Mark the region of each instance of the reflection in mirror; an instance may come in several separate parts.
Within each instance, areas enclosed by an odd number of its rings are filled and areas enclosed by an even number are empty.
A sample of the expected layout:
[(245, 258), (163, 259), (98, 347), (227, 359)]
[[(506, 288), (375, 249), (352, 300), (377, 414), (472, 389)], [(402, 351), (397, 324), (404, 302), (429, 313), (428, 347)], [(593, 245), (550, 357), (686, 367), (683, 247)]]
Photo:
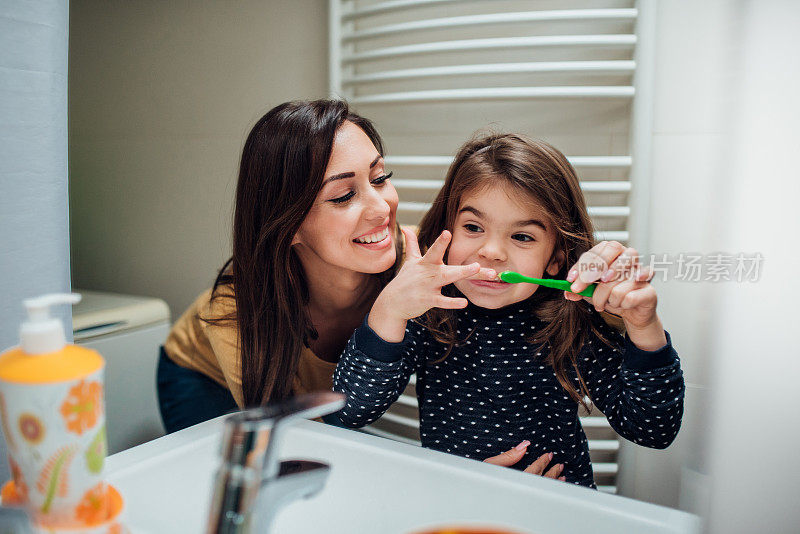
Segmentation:
[[(631, 218), (635, 184), (651, 188), (646, 162), (636, 167), (632, 131), (652, 129), (651, 120), (632, 99), (635, 82), (653, 94), (652, 68), (679, 52), (657, 57), (651, 46), (654, 34), (637, 34), (637, 23), (653, 32), (652, 13), (635, 11), (633, 2), (575, 2), (573, 17), (484, 22), (425, 30), (368, 33), (383, 27), (458, 17), (541, 11), (556, 9), (552, 3), (502, 2), (495, 5), (473, 2), (391, 10), (343, 20), (338, 30), (342, 40), (325, 41), (329, 16), (324, 2), (282, 2), (279, 17), (255, 3), (226, 8), (218, 5), (192, 9), (191, 17), (174, 7), (119, 4), (115, 10), (98, 10), (90, 4), (74, 3), (71, 7), (70, 78), (70, 146), (73, 280), (75, 288), (152, 298), (168, 303), (173, 322), (210, 283), (230, 252), (231, 221), (238, 160), (247, 129), (261, 113), (279, 101), (327, 96), (326, 64), (331, 60), (332, 91), (348, 98), (359, 112), (374, 121), (387, 145), (387, 167), (400, 197), (398, 222), (417, 225), (439, 188), (455, 150), (476, 130), (514, 131), (545, 140), (564, 151), (576, 169), (599, 239), (614, 239), (649, 253), (648, 220)], [(683, 434), (669, 450), (655, 453), (620, 441), (597, 409), (582, 421), (590, 440), (596, 483), (603, 490), (677, 507)], [(411, 442), (419, 441), (414, 381), (402, 397), (369, 432)], [(367, 52), (453, 40), (474, 42), (475, 46), (438, 52), (359, 57)], [(671, 294), (661, 291), (660, 302), (666, 327), (683, 342), (692, 325), (675, 323)], [(563, 36), (608, 36), (570, 44)], [(664, 17), (662, 35), (684, 31), (670, 26)], [(495, 39), (517, 39), (511, 46), (493, 46)], [(609, 9), (602, 17), (581, 9)], [(660, 483), (643, 483), (647, 473)], [(154, 339), (145, 352), (158, 350)], [(481, 89), (485, 93), (463, 93), (468, 89)]]
[[(98, 308), (75, 310), (75, 326), (109, 358), (108, 379), (147, 393), (149, 404), (137, 429), (159, 427), (147, 434), (114, 437), (112, 413), (131, 403), (109, 386), (109, 439), (120, 450), (161, 434), (152, 374), (170, 327), (206, 289), (231, 253), (232, 220), (240, 158), (247, 133), (260, 116), (282, 101), (342, 96), (356, 112), (373, 121), (386, 144), (385, 166), (399, 195), (398, 223), (417, 226), (439, 191), (456, 150), (477, 131), (517, 132), (548, 142), (565, 153), (575, 170), (599, 240), (612, 240), (637, 249), (644, 262), (657, 266), (658, 314), (679, 350), (686, 391), (682, 430), (665, 450), (646, 449), (619, 437), (599, 410), (580, 412), (594, 468), (594, 480), (599, 490), (702, 515), (709, 499), (705, 449), (710, 378), (707, 344), (708, 300), (717, 276), (737, 277), (736, 270), (724, 271), (708, 250), (747, 255), (742, 276), (757, 276), (760, 264), (754, 250), (726, 250), (708, 210), (717, 184), (709, 178), (718, 149), (725, 118), (710, 95), (723, 94), (727, 53), (713, 43), (726, 42), (734, 19), (729, 9), (715, 4), (691, 5), (693, 24), (684, 23), (689, 2), (652, 2), (575, 0), (567, 8), (555, 1), (431, 2), (422, 6), (369, 1), (279, 1), (267, 8), (260, 2), (179, 6), (166, 3), (115, 2), (111, 10), (86, 1), (70, 3), (69, 96), (70, 236), (73, 288), (96, 292)], [(371, 434), (417, 445), (421, 439), (415, 376), (385, 415), (363, 430)], [(148, 331), (131, 344), (130, 332)], [(224, 388), (221, 370), (213, 383)]]

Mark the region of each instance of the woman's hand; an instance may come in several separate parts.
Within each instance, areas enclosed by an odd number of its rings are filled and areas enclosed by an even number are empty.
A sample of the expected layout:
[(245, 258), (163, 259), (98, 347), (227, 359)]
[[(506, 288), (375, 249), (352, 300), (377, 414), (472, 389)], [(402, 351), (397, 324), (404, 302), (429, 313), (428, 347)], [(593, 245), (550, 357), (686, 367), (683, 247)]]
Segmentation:
[(402, 267), (394, 279), (387, 284), (374, 303), (368, 319), (369, 326), (384, 340), (390, 342), (399, 342), (403, 340), (407, 321), (423, 314), (432, 308), (457, 309), (466, 307), (468, 302), (465, 298), (453, 298), (442, 295), (441, 288), (458, 280), (472, 277), (490, 280), (496, 279), (497, 274), (493, 269), (481, 268), (478, 263), (467, 265), (450, 266), (443, 263), (443, 258), (451, 238), (450, 232), (444, 230), (423, 256), (420, 251), (416, 235), (406, 228), (402, 228), (406, 241), (406, 257)]
[[(576, 264), (571, 267), (566, 279), (572, 283), (573, 293), (565, 292), (565, 297), (569, 300), (577, 301), (583, 298), (592, 304), (598, 312), (606, 311), (621, 316), (625, 324), (627, 333), (636, 346), (644, 350), (656, 350), (666, 344), (666, 337), (659, 318), (656, 312), (657, 296), (655, 289), (650, 283), (652, 276), (650, 269), (639, 264), (638, 252), (615, 241), (603, 241), (582, 255)], [(599, 283), (592, 297), (583, 297), (576, 294), (595, 282)]]
[[(566, 480), (564, 476), (560, 476), (564, 466), (563, 464), (558, 464), (545, 471), (546, 468), (552, 460), (554, 454), (550, 453), (545, 453), (527, 467), (524, 472), (559, 480), (564, 481)], [(515, 447), (496, 456), (485, 459), (484, 462), (496, 465), (511, 467), (520, 461), (525, 454), (530, 442), (526, 440)]]

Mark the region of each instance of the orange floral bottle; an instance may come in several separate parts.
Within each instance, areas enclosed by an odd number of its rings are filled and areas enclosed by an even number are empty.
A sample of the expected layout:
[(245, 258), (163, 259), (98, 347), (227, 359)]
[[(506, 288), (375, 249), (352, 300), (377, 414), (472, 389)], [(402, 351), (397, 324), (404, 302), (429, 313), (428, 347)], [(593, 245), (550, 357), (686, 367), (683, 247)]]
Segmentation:
[(44, 526), (76, 528), (89, 527), (107, 518), (103, 469), (106, 453), (105, 418), (103, 387), (104, 360), (96, 351), (66, 344), (62, 322), (49, 316), (50, 305), (76, 303), (81, 296), (72, 294), (57, 294), (24, 301), (29, 318), (20, 329), (21, 345), (0, 354), (0, 418), (7, 445), (13, 481), (3, 490), (3, 497), (11, 493), (26, 507), (37, 524)]

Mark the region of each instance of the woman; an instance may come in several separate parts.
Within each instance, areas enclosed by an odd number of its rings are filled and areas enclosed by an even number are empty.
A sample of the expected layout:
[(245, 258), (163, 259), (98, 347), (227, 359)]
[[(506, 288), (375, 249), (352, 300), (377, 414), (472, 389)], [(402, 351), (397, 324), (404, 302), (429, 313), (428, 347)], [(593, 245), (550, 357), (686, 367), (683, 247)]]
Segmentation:
[(286, 102), (272, 109), (255, 124), (243, 147), (237, 190), (233, 234), (233, 255), (224, 265), (212, 288), (201, 294), (174, 326), (162, 350), (158, 373), (159, 402), (167, 433), (175, 431), (236, 409), (281, 400), (291, 395), (313, 390), (331, 389), (333, 371), (350, 335), (363, 319), (381, 289), (393, 276), (402, 257), (400, 233), (396, 221), (398, 197), (384, 166), (382, 141), (370, 121), (350, 112), (345, 101)]

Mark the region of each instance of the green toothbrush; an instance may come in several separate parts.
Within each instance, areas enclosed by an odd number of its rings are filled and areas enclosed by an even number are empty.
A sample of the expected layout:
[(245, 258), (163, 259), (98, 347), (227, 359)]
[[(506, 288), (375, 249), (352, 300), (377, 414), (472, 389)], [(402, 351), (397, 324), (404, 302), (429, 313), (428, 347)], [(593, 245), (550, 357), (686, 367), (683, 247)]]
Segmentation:
[[(532, 283), (546, 287), (558, 289), (571, 292), (571, 282), (565, 280), (545, 279), (532, 278), (513, 271), (505, 271), (499, 274), (499, 278), (503, 281), (509, 283)], [(590, 284), (587, 288), (577, 294), (582, 296), (591, 297), (595, 290), (597, 284)]]

